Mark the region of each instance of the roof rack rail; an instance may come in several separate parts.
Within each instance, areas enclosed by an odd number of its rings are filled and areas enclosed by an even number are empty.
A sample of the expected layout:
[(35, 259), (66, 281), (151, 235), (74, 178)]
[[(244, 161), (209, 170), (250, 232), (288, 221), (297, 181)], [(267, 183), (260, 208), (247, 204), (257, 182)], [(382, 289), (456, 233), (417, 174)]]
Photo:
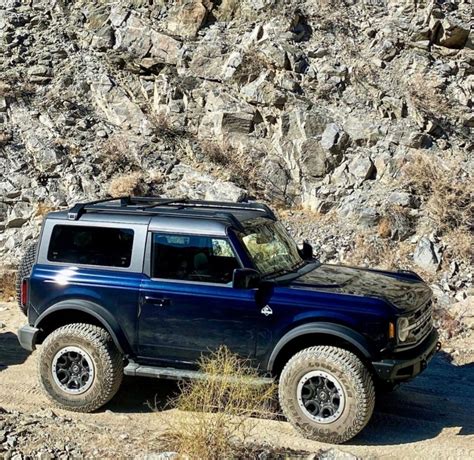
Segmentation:
[[(216, 201), (192, 200), (184, 198), (173, 199), (154, 197), (144, 197), (124, 196), (126, 197), (111, 198), (98, 200), (85, 203), (79, 203), (72, 207), (68, 212), (68, 220), (78, 220), (85, 212), (104, 212), (126, 214), (133, 214), (137, 213), (149, 215), (175, 215), (181, 210), (185, 208), (201, 208), (203, 212), (187, 216), (188, 217), (213, 218), (223, 219), (231, 221), (233, 225), (241, 227), (240, 221), (228, 210), (248, 210), (261, 212), (266, 217), (273, 220), (277, 219), (273, 212), (267, 205), (259, 203), (240, 203)], [(209, 212), (214, 210), (214, 215)], [(178, 208), (167, 208), (172, 206)], [(111, 204), (114, 202), (119, 202), (116, 204)]]

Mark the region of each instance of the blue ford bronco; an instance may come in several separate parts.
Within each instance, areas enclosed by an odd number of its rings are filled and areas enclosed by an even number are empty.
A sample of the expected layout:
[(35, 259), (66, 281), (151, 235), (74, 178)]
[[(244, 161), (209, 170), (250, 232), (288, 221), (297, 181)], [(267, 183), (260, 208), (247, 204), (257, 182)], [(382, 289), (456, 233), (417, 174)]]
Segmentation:
[(115, 395), (124, 375), (184, 379), (202, 377), (196, 363), (202, 355), (223, 345), (251, 362), (261, 371), (263, 382), (275, 378), (279, 383), (279, 400), (282, 411), (295, 428), (307, 438), (334, 443), (347, 441), (363, 429), (373, 413), (376, 390), (406, 381), (423, 371), (439, 346), (437, 331), (432, 327), (432, 291), (414, 272), (392, 272), (323, 264), (313, 257), (312, 247), (305, 242), (300, 249), (268, 207), (262, 204), (197, 201), (148, 197), (126, 197), (74, 205), (70, 210), (49, 213), (44, 220), (40, 240), (26, 251), (20, 266), (18, 281), (19, 304), (29, 321), (18, 333), (20, 344), (29, 351), (39, 346), (38, 366), (40, 383), (49, 399), (60, 408), (85, 412), (97, 410)]

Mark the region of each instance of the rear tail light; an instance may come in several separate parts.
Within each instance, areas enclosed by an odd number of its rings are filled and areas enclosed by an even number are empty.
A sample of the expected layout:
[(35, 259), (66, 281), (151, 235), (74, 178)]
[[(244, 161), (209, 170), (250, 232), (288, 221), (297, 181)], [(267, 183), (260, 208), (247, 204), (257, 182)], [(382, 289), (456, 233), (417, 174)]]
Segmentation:
[(27, 306), (28, 298), (28, 284), (27, 279), (23, 279), (21, 285), (21, 298), (20, 296), (21, 304), (23, 307)]

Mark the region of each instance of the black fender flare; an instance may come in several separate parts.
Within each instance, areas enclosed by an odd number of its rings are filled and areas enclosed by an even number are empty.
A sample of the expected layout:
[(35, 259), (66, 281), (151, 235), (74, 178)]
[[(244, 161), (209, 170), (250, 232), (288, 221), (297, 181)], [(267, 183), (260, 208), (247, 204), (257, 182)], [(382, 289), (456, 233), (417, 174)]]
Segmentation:
[(110, 334), (116, 346), (121, 353), (127, 355), (132, 354), (131, 349), (127, 339), (123, 331), (111, 313), (106, 309), (100, 305), (91, 301), (80, 299), (71, 299), (58, 302), (47, 309), (37, 318), (34, 325), (36, 328), (41, 329), (41, 325), (44, 320), (48, 318), (56, 312), (60, 311), (73, 310), (86, 313), (96, 318)]
[(338, 338), (346, 341), (356, 348), (365, 358), (371, 359), (374, 353), (371, 353), (372, 347), (366, 338), (354, 330), (346, 326), (334, 323), (326, 322), (315, 322), (298, 326), (288, 332), (280, 338), (273, 350), (268, 361), (267, 368), (267, 372), (272, 372), (276, 360), (279, 354), (288, 343), (295, 339), (306, 335), (319, 334), (331, 335)]

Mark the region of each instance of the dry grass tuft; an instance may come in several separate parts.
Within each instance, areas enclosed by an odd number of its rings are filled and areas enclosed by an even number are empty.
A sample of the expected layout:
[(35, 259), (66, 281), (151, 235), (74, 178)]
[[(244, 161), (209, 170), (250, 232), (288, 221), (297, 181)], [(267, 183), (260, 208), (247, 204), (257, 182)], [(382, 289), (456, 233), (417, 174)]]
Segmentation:
[(357, 235), (354, 240), (354, 245), (350, 253), (346, 257), (346, 262), (355, 266), (379, 266), (388, 269), (393, 268), (395, 264), (396, 252), (392, 246), (388, 241), (377, 238), (368, 238), (363, 235)]
[(131, 173), (117, 176), (111, 180), (108, 190), (108, 194), (112, 197), (118, 197), (132, 195), (138, 195), (142, 193), (143, 183), (143, 175), (138, 172)]
[(400, 241), (405, 239), (412, 234), (413, 234), (415, 225), (415, 219), (410, 214), (410, 209), (397, 205), (391, 205), (386, 208), (384, 214), (378, 224), (378, 233), (381, 238), (391, 238)]
[(12, 271), (6, 271), (0, 274), (0, 299), (4, 301), (9, 301), (15, 298), (16, 294), (16, 273)]
[(255, 155), (250, 155), (241, 149), (233, 148), (228, 141), (219, 142), (211, 140), (202, 140), (199, 145), (202, 152), (211, 162), (218, 166), (223, 167), (228, 179), (240, 186), (251, 190), (257, 194), (262, 189), (261, 178), (258, 167), (255, 160)]
[(465, 228), (460, 227), (449, 231), (443, 236), (442, 241), (446, 246), (443, 255), (443, 265), (445, 266), (449, 265), (453, 260), (464, 264), (468, 267), (474, 265), (474, 234)]
[(10, 133), (6, 132), (0, 131), (0, 147), (2, 147), (6, 145), (12, 140), (12, 136)]
[(43, 217), (50, 212), (55, 211), (57, 208), (50, 204), (48, 204), (44, 202), (39, 202), (36, 211), (35, 216), (42, 217)]
[(208, 357), (202, 358), (199, 366), (205, 375), (204, 379), (185, 383), (180, 394), (174, 402), (174, 406), (179, 410), (193, 413), (192, 417), (187, 414), (174, 418), (169, 427), (167, 438), (169, 447), (186, 458), (218, 459), (223, 458), (248, 458), (250, 448), (238, 441), (251, 435), (256, 425), (255, 417), (266, 418), (273, 416), (270, 405), (276, 390), (276, 385), (261, 385), (249, 384), (249, 379), (258, 377), (257, 371), (249, 366), (249, 364), (230, 352), (226, 347), (222, 347)]
[(427, 155), (418, 155), (403, 168), (402, 185), (425, 200), (425, 211), (427, 216), (433, 223), (438, 231), (442, 233), (462, 227), (471, 229), (474, 224), (473, 219), (474, 208), (472, 199), (474, 192), (474, 187), (470, 178), (465, 174), (460, 163), (456, 161), (444, 162)]

